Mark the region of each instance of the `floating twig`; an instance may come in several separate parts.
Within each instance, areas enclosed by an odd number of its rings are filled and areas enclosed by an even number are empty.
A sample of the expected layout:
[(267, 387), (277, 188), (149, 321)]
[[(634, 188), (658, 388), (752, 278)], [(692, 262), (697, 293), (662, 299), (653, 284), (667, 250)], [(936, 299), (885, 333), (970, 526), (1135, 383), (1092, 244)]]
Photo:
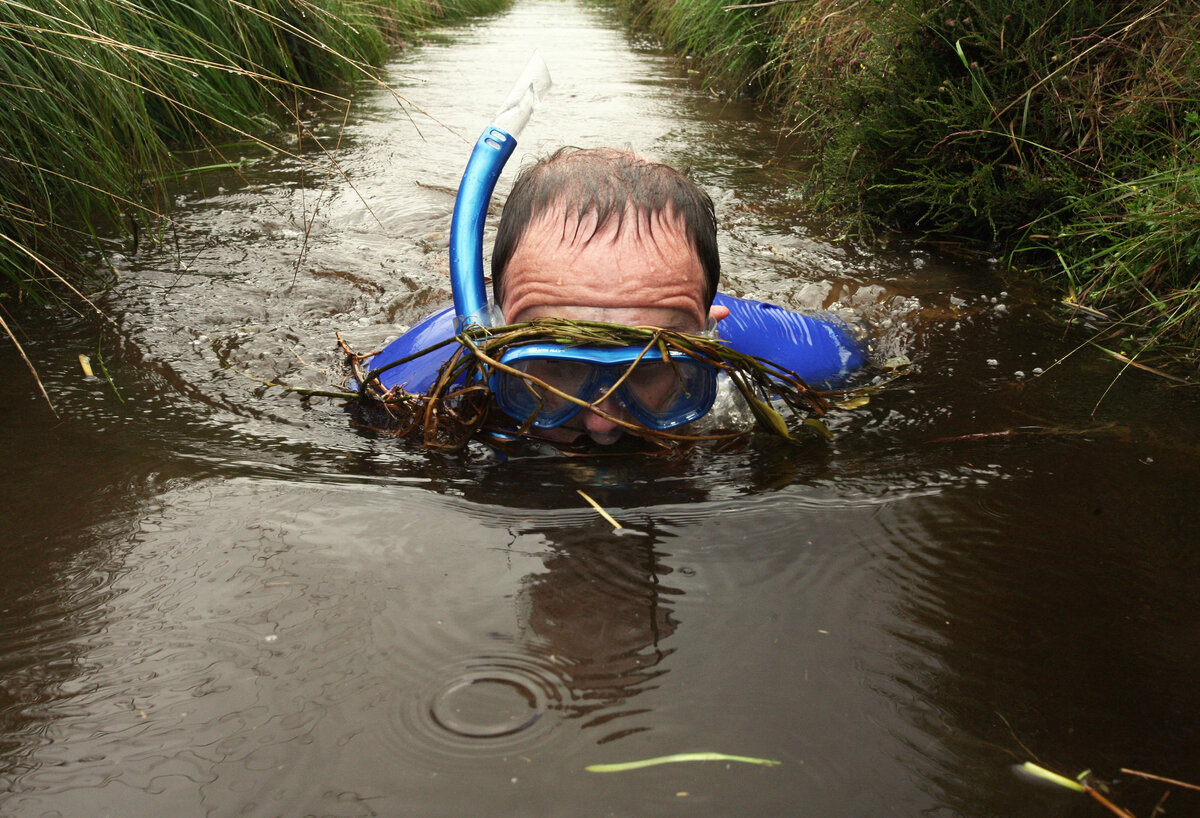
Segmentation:
[(1060, 300), (1060, 304), (1075, 312), (1081, 312), (1096, 318), (1108, 321), (1113, 321), (1113, 316), (1105, 312), (1083, 304), (1070, 295)]
[(1105, 353), (1114, 359), (1128, 366), (1131, 366), (1151, 374), (1182, 384), (1188, 384), (1193, 383), (1187, 379), (1177, 376), (1136, 361), (1120, 353), (1094, 343), (1095, 348)]
[(616, 520), (602, 507), (591, 497), (582, 490), (576, 490), (601, 516), (613, 526), (615, 530), (619, 530), (623, 528), (620, 523)]
[(1113, 424), (1103, 424), (1097, 426), (1082, 428), (1050, 427), (1036, 426), (1015, 428), (942, 437), (926, 440), (925, 444), (933, 444), (976, 441), (1000, 438), (1054, 436), (1066, 437), (1116, 432), (1120, 429)]
[(352, 392), (323, 389), (298, 387), (277, 381), (262, 379), (236, 367), (218, 350), (215, 341), (212, 348), (221, 366), (247, 379), (266, 387), (277, 388), (289, 393), (296, 394), (306, 397), (326, 397), (334, 399), (352, 399), (356, 396)]
[(1097, 790), (1089, 785), (1085, 785), (1085, 792), (1095, 800), (1115, 815), (1121, 818), (1137, 818), (1131, 813), (1115, 804)]
[(1127, 768), (1122, 768), (1120, 772), (1139, 777), (1193, 790), (1200, 791), (1200, 786), (1177, 780)]

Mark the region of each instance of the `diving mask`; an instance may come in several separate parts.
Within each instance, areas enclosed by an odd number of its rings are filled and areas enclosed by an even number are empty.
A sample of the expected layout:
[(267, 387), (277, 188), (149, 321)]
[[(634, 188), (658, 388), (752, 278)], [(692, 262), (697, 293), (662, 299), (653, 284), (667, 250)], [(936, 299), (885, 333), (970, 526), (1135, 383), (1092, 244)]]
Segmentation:
[(507, 349), (500, 362), (528, 377), (495, 370), (488, 382), (500, 409), (519, 422), (531, 421), (533, 428), (550, 429), (563, 425), (585, 408), (547, 389), (544, 384), (588, 404), (597, 405), (612, 396), (635, 420), (654, 430), (666, 430), (695, 421), (710, 411), (717, 393), (717, 369), (680, 351), (668, 351), (666, 359), (659, 348), (566, 346), (557, 344), (531, 344)]

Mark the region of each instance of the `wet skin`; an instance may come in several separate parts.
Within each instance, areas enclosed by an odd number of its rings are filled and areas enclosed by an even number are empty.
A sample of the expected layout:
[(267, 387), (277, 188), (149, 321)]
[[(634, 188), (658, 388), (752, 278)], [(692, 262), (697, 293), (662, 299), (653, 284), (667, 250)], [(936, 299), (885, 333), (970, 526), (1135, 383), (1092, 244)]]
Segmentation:
[[(693, 332), (703, 331), (710, 316), (719, 321), (729, 313), (723, 307), (706, 308), (706, 284), (702, 265), (678, 218), (668, 209), (648, 220), (627, 214), (619, 231), (614, 220), (596, 229), (595, 217), (589, 214), (580, 222), (557, 208), (532, 221), (505, 269), (500, 304), (507, 321), (516, 323), (549, 316)], [(537, 430), (541, 438), (569, 444), (586, 434), (597, 444), (614, 444), (625, 431), (618, 424), (586, 409), (555, 429)], [(629, 422), (636, 422), (612, 397), (598, 405), (599, 410)]]

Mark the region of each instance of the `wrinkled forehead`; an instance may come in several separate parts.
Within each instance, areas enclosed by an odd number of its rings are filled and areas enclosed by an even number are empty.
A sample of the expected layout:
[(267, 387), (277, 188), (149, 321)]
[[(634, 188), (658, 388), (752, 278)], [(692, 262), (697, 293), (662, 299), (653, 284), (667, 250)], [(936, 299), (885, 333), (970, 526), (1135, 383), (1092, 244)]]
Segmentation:
[(691, 332), (703, 326), (707, 310), (704, 273), (696, 251), (679, 221), (667, 213), (642, 214), (629, 210), (622, 216), (601, 220), (595, 212), (579, 213), (558, 208), (536, 216), (511, 255), (500, 294), (500, 305), (509, 320), (529, 320), (536, 317), (565, 317), (641, 325), (677, 327)]

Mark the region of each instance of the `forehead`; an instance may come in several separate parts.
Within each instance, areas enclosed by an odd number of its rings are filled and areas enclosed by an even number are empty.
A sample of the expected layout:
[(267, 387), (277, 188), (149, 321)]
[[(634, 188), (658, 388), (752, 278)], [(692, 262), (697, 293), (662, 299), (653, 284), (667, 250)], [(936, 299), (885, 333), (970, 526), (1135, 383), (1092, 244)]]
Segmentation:
[[(588, 310), (621, 311), (626, 318), (619, 323), (644, 323), (662, 327), (664, 312), (673, 313), (671, 324), (686, 324), (688, 329), (702, 328), (706, 312), (704, 301), (706, 283), (702, 266), (681, 219), (670, 209), (653, 215), (627, 210), (621, 219), (612, 218), (600, 226), (592, 212), (581, 217), (555, 206), (532, 220), (507, 265), (501, 289), (502, 307), (509, 320), (517, 321), (536, 316), (565, 315), (568, 307), (576, 318)], [(653, 310), (655, 321), (638, 320), (638, 315)]]

